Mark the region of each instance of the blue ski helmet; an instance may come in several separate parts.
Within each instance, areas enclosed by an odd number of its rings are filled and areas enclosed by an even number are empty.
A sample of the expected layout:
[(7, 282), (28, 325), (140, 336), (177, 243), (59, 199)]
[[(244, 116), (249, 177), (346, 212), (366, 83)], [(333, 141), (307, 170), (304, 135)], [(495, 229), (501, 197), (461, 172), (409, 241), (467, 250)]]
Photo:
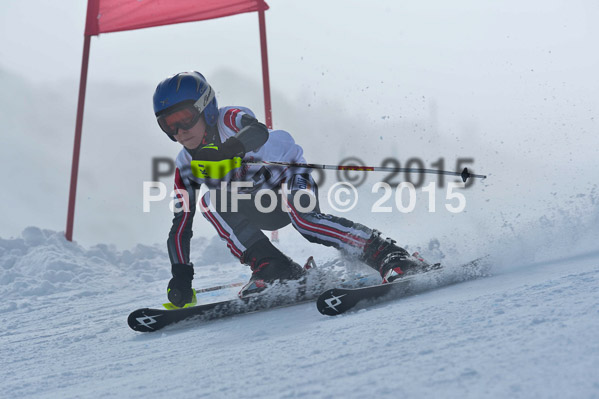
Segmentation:
[[(203, 115), (205, 121), (208, 126), (215, 126), (219, 116), (217, 101), (214, 92), (202, 74), (196, 71), (182, 72), (168, 77), (158, 84), (153, 97), (154, 111), (156, 117), (169, 113), (174, 110), (176, 110), (181, 103), (187, 102), (192, 103), (197, 110)], [(171, 140), (176, 141), (174, 137), (170, 135)]]

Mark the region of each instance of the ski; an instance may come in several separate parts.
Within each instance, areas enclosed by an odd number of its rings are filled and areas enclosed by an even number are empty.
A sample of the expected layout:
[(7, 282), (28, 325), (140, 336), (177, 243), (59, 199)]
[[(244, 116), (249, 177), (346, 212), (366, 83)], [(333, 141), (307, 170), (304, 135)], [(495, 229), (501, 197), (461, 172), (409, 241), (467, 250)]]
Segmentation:
[(169, 309), (142, 308), (132, 312), (128, 317), (128, 324), (131, 329), (140, 332), (152, 332), (183, 321), (207, 321), (237, 315), (301, 304), (315, 300), (323, 289), (335, 285), (344, 285), (356, 287), (372, 284), (372, 276), (354, 276), (349, 280), (336, 277), (333, 273), (329, 275), (320, 269), (308, 273), (306, 281), (289, 281), (275, 284), (259, 294), (246, 298), (240, 298), (182, 308)]
[(238, 298), (230, 300), (212, 303), (198, 305), (191, 307), (175, 309), (160, 309), (144, 308), (133, 311), (128, 317), (128, 324), (131, 329), (141, 332), (150, 332), (157, 331), (167, 326), (184, 321), (205, 321), (262, 310), (281, 307), (298, 304), (315, 299), (318, 294), (312, 293), (303, 293), (297, 290), (296, 295), (271, 295), (265, 294), (245, 299)]
[(353, 309), (358, 309), (386, 301), (416, 294), (437, 288), (486, 276), (488, 272), (489, 265), (485, 262), (486, 256), (474, 260), (454, 268), (441, 268), (401, 278), (391, 283), (380, 284), (358, 288), (333, 288), (325, 291), (318, 297), (316, 304), (320, 314), (332, 316), (338, 315)]

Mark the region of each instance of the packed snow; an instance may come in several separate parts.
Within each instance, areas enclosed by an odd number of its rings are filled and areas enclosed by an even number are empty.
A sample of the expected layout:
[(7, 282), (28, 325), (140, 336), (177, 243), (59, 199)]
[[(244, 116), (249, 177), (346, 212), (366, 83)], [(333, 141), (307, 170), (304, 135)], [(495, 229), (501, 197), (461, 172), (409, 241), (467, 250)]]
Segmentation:
[[(2, 368), (0, 374), (3, 396), (23, 398), (139, 397), (302, 397), (317, 398), (340, 397), (510, 397), (599, 398), (599, 251), (593, 249), (597, 231), (590, 226), (579, 226), (587, 232), (576, 237), (576, 244), (561, 236), (546, 245), (534, 246), (538, 232), (531, 226), (527, 237), (516, 237), (529, 245), (526, 259), (519, 253), (506, 254), (509, 239), (481, 248), (491, 253), (492, 276), (439, 289), (335, 317), (322, 316), (311, 303), (206, 322), (178, 324), (156, 333), (135, 333), (126, 324), (127, 315), (138, 307), (159, 307), (166, 299), (165, 290), (170, 274), (165, 245), (139, 246), (121, 252), (109, 245), (97, 245), (87, 248), (65, 240), (63, 233), (28, 226), (18, 238), (0, 239), (0, 304)], [(194, 248), (213, 247), (214, 251), (197, 252), (195, 288), (244, 281), (250, 276), (247, 268), (234, 261), (217, 239), (198, 238), (191, 243)], [(299, 236), (286, 230), (279, 245), (292, 251), (296, 260), (313, 253), (320, 262), (335, 258), (335, 252), (312, 245), (291, 245)], [(234, 297), (238, 287), (200, 295), (200, 303)], [(443, 258), (443, 244), (422, 247), (428, 257)], [(566, 230), (564, 219), (554, 222), (553, 228)], [(575, 249), (564, 252), (557, 242)]]

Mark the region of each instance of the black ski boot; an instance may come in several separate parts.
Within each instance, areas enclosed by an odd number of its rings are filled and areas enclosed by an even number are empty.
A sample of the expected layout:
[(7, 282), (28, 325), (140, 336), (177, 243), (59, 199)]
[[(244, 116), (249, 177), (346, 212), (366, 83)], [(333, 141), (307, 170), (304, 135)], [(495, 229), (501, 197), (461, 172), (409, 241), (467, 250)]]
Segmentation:
[(259, 241), (246, 250), (243, 255), (242, 260), (245, 264), (249, 265), (252, 271), (252, 275), (249, 281), (243, 286), (238, 295), (242, 298), (246, 298), (252, 296), (265, 290), (269, 284), (277, 281), (286, 280), (297, 280), (301, 278), (305, 275), (305, 270), (298, 264), (294, 262), (273, 246), (271, 242), (266, 238)]
[(404, 249), (396, 245), (394, 240), (389, 238), (385, 239), (381, 238), (381, 233), (375, 230), (365, 246), (364, 251), (360, 259), (368, 265), (379, 272), (383, 280), (383, 283), (391, 282), (403, 276), (419, 273), (430, 270), (435, 267), (425, 262), (419, 257), (412, 256)]

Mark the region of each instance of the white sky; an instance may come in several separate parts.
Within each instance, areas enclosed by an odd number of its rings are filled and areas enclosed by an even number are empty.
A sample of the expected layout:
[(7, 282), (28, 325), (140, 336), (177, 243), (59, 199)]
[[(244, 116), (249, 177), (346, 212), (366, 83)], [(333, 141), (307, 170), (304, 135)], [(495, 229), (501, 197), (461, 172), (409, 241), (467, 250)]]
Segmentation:
[[(267, 27), (275, 128), (288, 129), (305, 149), (308, 161), (333, 164), (352, 154), (375, 166), (386, 156), (404, 161), (417, 156), (430, 163), (443, 156), (450, 169), (458, 157), (474, 157), (477, 170), (492, 175), (482, 190), (473, 190), (469, 220), (450, 218), (467, 226), (511, 223), (519, 211), (536, 217), (565, 205), (569, 195), (588, 195), (596, 181), (598, 163), (599, 57), (597, 50), (599, 3), (592, 1), (423, 1), (269, 1)], [(247, 105), (263, 118), (257, 14), (246, 14), (222, 19), (102, 35), (92, 39), (75, 236), (82, 243), (110, 242), (121, 246), (165, 241), (171, 214), (163, 211), (141, 214), (141, 183), (150, 178), (151, 156), (174, 156), (179, 149), (158, 130), (152, 115), (151, 97), (156, 84), (166, 76), (189, 68), (202, 71), (217, 91), (220, 105)], [(28, 225), (64, 230), (86, 1), (5, 1), (0, 11), (0, 106), (6, 131), (2, 135), (2, 237), (18, 235)], [(416, 237), (427, 233), (417, 229), (447, 220), (448, 215), (394, 215), (402, 224), (414, 229)], [(357, 221), (369, 217), (371, 227), (395, 229), (388, 216), (368, 216), (366, 208), (357, 211)], [(201, 222), (196, 234), (212, 236), (212, 230)], [(423, 224), (415, 221), (419, 216), (427, 221)], [(556, 205), (550, 200), (559, 192)]]

